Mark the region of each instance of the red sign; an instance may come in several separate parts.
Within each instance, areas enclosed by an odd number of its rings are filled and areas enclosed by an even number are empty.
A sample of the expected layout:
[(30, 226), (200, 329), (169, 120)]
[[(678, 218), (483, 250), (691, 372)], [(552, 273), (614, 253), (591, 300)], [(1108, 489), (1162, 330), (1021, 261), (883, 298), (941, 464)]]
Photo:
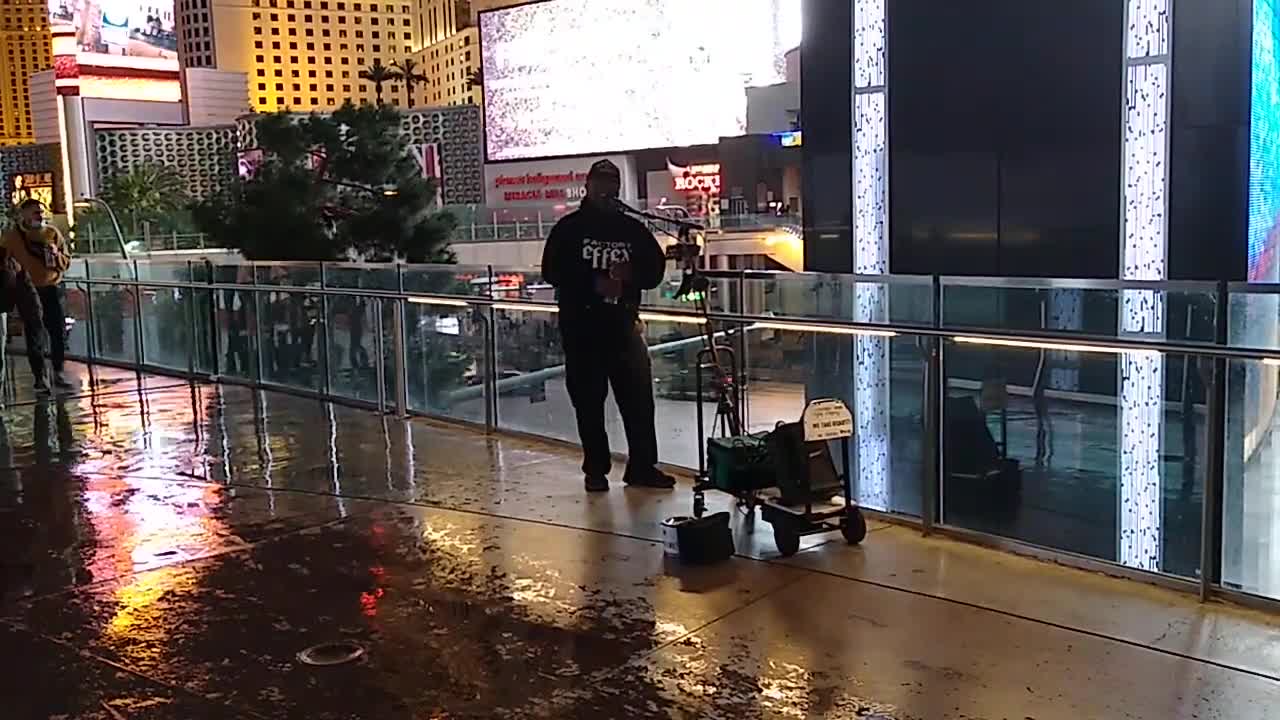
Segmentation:
[(675, 190), (683, 192), (700, 192), (712, 194), (719, 194), (721, 190), (721, 166), (717, 163), (694, 165), (684, 168), (668, 163), (670, 172), (673, 176)]

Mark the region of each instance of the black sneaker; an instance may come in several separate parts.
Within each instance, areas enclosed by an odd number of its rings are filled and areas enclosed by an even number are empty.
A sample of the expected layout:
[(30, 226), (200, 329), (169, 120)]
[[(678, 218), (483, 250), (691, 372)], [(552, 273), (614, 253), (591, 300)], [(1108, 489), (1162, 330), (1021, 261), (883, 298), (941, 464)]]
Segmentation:
[(55, 373), (54, 378), (54, 387), (60, 390), (70, 390), (76, 388), (76, 384), (70, 381), (61, 373)]
[(584, 478), (584, 487), (587, 492), (603, 492), (609, 490), (609, 481), (606, 475), (586, 475)]
[(639, 473), (634, 475), (630, 474), (624, 477), (624, 482), (627, 486), (634, 487), (661, 489), (671, 489), (675, 487), (676, 481), (674, 477), (656, 468), (649, 471)]
[(49, 391), (49, 386), (44, 378), (37, 378), (32, 385), (37, 394), (47, 394)]

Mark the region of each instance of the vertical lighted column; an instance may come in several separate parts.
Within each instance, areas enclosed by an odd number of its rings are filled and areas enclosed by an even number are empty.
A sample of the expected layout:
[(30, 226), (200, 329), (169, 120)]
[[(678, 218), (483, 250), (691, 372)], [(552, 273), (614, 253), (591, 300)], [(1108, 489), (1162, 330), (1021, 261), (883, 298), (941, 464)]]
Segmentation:
[[(856, 272), (861, 275), (883, 275), (889, 272), (888, 258), (887, 33), (885, 0), (853, 0), (852, 114), (853, 136), (853, 211)], [(859, 503), (874, 508), (890, 509), (890, 372), (889, 339), (884, 337), (858, 336), (855, 340), (855, 400), (857, 471), (856, 485)], [(888, 286), (859, 284), (855, 292), (855, 318), (861, 322), (884, 322), (888, 320)]]
[[(1123, 144), (1122, 279), (1158, 281), (1166, 280), (1169, 134), (1172, 9), (1173, 0), (1126, 0), (1124, 140)], [(1118, 559), (1122, 564), (1145, 570), (1159, 570), (1161, 561), (1163, 406), (1165, 358), (1156, 352), (1125, 352), (1120, 356), (1119, 461), (1119, 534)], [(1158, 291), (1134, 290), (1122, 293), (1120, 323), (1122, 334), (1131, 337), (1161, 338), (1165, 331), (1165, 295)]]
[(76, 200), (92, 194), (90, 160), (91, 154), (87, 136), (83, 102), (80, 93), (80, 73), (75, 32), (72, 28), (59, 26), (52, 31), (52, 48), (54, 60), (57, 119), (61, 165), (62, 192), (69, 223), (74, 224), (74, 212), (73, 205)]

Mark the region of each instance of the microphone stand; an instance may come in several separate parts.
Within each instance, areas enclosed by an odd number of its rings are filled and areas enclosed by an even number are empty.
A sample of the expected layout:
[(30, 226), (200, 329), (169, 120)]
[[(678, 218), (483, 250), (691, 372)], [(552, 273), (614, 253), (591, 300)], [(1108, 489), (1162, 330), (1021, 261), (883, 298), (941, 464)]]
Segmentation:
[(676, 295), (677, 299), (692, 296), (701, 319), (703, 347), (698, 353), (695, 367), (697, 406), (699, 476), (694, 488), (694, 516), (701, 517), (705, 509), (704, 491), (713, 487), (708, 478), (705, 455), (706, 449), (702, 396), (704, 368), (710, 373), (710, 385), (716, 404), (716, 415), (711, 426), (714, 433), (718, 427), (722, 436), (736, 437), (743, 434), (741, 384), (737, 382), (738, 368), (735, 352), (731, 346), (719, 343), (710, 316), (709, 295), (710, 281), (699, 269), (697, 261), (703, 249), (692, 237), (693, 232), (706, 230), (704, 226), (690, 220), (669, 217), (639, 210), (615, 198), (614, 205), (618, 211), (655, 223), (667, 223), (677, 227), (677, 242), (666, 249), (666, 258), (677, 261), (682, 271), (682, 281)]

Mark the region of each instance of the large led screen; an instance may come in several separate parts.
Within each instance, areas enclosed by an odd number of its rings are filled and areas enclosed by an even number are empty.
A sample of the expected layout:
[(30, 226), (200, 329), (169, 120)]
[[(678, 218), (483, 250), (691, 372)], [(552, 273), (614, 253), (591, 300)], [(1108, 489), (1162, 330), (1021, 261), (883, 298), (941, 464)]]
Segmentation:
[(490, 160), (510, 160), (716, 143), (720, 137), (741, 135), (746, 131), (747, 87), (777, 84), (785, 81), (785, 54), (800, 44), (801, 0), (653, 0), (603, 3), (598, 0), (551, 0), (480, 14), (487, 154)]
[(156, 60), (172, 60), (172, 68), (177, 70), (177, 40), (175, 30), (173, 0), (148, 0), (142, 3), (135, 0), (48, 0), (51, 26), (70, 26), (75, 28), (78, 52), (82, 54), (145, 59), (136, 64), (142, 67), (153, 68)]

